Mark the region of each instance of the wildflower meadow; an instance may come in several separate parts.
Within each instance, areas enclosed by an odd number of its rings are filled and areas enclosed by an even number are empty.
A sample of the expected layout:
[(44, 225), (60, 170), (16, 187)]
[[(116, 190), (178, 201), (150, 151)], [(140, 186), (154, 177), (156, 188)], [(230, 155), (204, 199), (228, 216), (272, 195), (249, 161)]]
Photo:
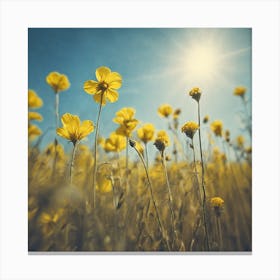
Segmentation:
[(251, 71), (251, 29), (245, 29), (81, 29), (31, 29), (29, 32), (28, 132), (28, 251), (133, 252), (243, 252), (252, 250), (252, 168)]

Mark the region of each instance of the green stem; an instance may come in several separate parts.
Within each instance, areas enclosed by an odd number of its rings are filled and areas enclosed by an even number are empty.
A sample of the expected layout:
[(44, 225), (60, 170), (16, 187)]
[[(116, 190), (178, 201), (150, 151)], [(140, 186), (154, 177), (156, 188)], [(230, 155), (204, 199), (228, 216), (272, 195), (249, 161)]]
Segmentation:
[(101, 98), (99, 108), (97, 120), (96, 131), (95, 135), (94, 148), (94, 155), (93, 180), (92, 198), (91, 205), (93, 210), (95, 208), (96, 204), (96, 184), (97, 166), (97, 146), (99, 131), (99, 127), (101, 112), (102, 108), (103, 94), (101, 94)]
[(69, 171), (70, 177), (70, 186), (72, 186), (73, 178), (74, 164), (75, 156), (78, 144), (78, 142), (74, 143), (73, 144), (73, 148), (71, 160), (70, 167), (70, 173)]
[(204, 177), (204, 171), (205, 173), (204, 166), (202, 150), (201, 136), (201, 132), (200, 109), (200, 104), (198, 101), (198, 115), (199, 133), (199, 144), (200, 148), (201, 166), (202, 170), (201, 183), (203, 191), (203, 202), (202, 207), (203, 205), (203, 218), (205, 233), (206, 237), (206, 241), (208, 252), (210, 249), (208, 233), (206, 218), (206, 195)]

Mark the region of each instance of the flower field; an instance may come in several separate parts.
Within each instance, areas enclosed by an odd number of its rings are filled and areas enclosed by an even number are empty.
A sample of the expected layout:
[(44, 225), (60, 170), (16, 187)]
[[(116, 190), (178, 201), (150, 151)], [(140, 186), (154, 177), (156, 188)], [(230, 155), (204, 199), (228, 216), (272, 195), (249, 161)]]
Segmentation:
[[(147, 122), (142, 122), (137, 116), (138, 111), (132, 106), (115, 109), (124, 84), (123, 75), (105, 65), (96, 68), (94, 77), (90, 80), (84, 79), (81, 83), (84, 95), (88, 95), (93, 107), (98, 109), (94, 119), (85, 119), (69, 111), (61, 113), (61, 97), (71, 86), (69, 78), (64, 74), (53, 71), (46, 76), (45, 81), (53, 93), (55, 126), (49, 128), (57, 135), (45, 146), (41, 146), (47, 132), (40, 129), (40, 123), (45, 117), (37, 111), (45, 105), (40, 92), (36, 92), (30, 88), (28, 92), (28, 251), (85, 251), (98, 252), (102, 251), (115, 252), (195, 252), (220, 251), (239, 252), (252, 250), (252, 161), (250, 105), (247, 98), (248, 92), (246, 87), (237, 85), (228, 93), (237, 99), (241, 107), (243, 133), (234, 138), (222, 120), (214, 119), (201, 106), (208, 89), (196, 87), (188, 89), (181, 93), (187, 102), (191, 103), (195, 112), (191, 119), (183, 119), (184, 105), (174, 108), (170, 105), (158, 101), (157, 114), (166, 129), (157, 129), (157, 125), (152, 118)], [(118, 127), (107, 135), (101, 135), (100, 129), (107, 124), (102, 119), (112, 110), (116, 116), (110, 121)], [(71, 149), (67, 150), (63, 143), (64, 139), (70, 143)], [(84, 141), (92, 135), (94, 141)]]

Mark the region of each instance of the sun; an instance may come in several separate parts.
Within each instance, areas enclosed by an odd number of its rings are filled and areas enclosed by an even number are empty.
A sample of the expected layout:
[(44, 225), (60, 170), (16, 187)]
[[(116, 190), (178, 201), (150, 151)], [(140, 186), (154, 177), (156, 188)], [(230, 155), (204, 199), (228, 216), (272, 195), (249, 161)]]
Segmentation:
[(185, 72), (188, 79), (190, 81), (201, 84), (201, 82), (205, 83), (209, 83), (213, 81), (215, 77), (220, 71), (222, 66), (222, 62), (219, 50), (214, 44), (210, 44), (204, 45), (199, 45), (195, 44), (188, 48), (185, 52), (184, 59), (183, 63), (184, 63)]

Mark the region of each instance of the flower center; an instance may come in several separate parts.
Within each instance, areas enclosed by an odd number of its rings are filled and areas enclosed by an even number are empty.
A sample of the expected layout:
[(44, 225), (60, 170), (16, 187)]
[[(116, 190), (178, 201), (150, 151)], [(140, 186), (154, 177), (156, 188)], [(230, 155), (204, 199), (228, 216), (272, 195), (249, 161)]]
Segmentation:
[(102, 81), (104, 82), (100, 82), (98, 85), (98, 91), (102, 91), (103, 92), (107, 90), (109, 86), (106, 82)]

